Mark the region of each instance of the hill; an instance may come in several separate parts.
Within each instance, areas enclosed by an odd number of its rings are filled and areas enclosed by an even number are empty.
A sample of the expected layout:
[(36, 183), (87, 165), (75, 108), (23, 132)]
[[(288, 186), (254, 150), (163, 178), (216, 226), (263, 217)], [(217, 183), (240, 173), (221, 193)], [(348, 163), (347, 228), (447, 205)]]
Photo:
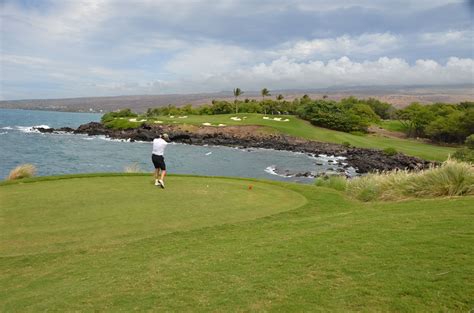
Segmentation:
[[(158, 107), (173, 104), (178, 106), (187, 104), (198, 105), (209, 103), (214, 99), (221, 100), (233, 100), (232, 90), (227, 92), (186, 94), (146, 95), (72, 98), (68, 99), (45, 99), (11, 100), (0, 101), (0, 108), (52, 110), (78, 112), (103, 112), (112, 111), (123, 108), (130, 108), (138, 112), (142, 112), (151, 107)], [(344, 87), (321, 89), (295, 90), (271, 90), (273, 96), (281, 94), (288, 100), (301, 97), (306, 94), (313, 98), (320, 98), (326, 95), (331, 99), (338, 100), (345, 97), (354, 96), (361, 98), (373, 97), (386, 102), (391, 103), (397, 107), (403, 107), (413, 102), (428, 103), (438, 102), (457, 103), (464, 101), (474, 101), (473, 85), (461, 85), (457, 86), (403, 86), (381, 87)], [(261, 99), (259, 92), (255, 91), (245, 91), (243, 98), (256, 99)]]

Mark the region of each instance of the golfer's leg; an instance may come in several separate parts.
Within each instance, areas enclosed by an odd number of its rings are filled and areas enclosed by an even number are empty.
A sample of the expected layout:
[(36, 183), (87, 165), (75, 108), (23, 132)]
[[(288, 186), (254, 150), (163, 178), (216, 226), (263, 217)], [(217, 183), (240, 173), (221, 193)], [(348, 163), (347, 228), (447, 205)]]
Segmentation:
[(166, 170), (161, 170), (161, 180), (163, 181), (166, 174)]
[(159, 173), (160, 169), (158, 168), (156, 168), (154, 174), (154, 178), (157, 179), (158, 179), (159, 175)]

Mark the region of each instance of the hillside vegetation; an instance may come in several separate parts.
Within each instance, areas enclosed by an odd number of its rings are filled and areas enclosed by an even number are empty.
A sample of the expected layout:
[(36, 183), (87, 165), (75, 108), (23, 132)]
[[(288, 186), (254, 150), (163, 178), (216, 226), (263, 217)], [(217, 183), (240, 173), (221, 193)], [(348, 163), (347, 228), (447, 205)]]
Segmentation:
[(419, 311), (469, 311), (473, 306), (473, 234), (472, 197), (367, 204), (351, 200), (334, 190), (303, 185), (235, 179), (184, 177), (169, 177), (165, 191), (154, 187), (150, 177), (137, 175), (96, 177), (83, 175), (74, 177), (28, 179), (20, 183), (4, 183), (0, 185), (0, 214), (3, 226), (0, 248), (0, 311), (184, 311)]
[[(347, 143), (356, 147), (381, 149), (388, 148), (394, 148), (399, 152), (429, 160), (444, 161), (448, 156), (456, 151), (456, 148), (429, 144), (417, 140), (386, 137), (375, 134), (349, 133), (337, 131), (315, 126), (306, 121), (291, 115), (266, 116), (262, 114), (248, 114), (240, 113), (238, 114), (200, 115), (172, 115), (160, 116), (149, 118), (145, 116), (129, 118), (115, 118), (106, 123), (109, 127), (118, 128), (132, 128), (137, 127), (143, 123), (148, 123), (153, 125), (168, 124), (186, 124), (202, 126), (204, 124), (218, 127), (219, 124), (228, 126), (233, 125), (258, 125), (266, 127), (268, 132), (274, 132), (312, 140), (342, 144)], [(144, 120), (147, 122), (130, 122), (130, 119), (138, 121)], [(235, 117), (241, 120), (231, 119)], [(268, 116), (268, 120), (263, 118)], [(273, 120), (276, 118), (281, 120)]]

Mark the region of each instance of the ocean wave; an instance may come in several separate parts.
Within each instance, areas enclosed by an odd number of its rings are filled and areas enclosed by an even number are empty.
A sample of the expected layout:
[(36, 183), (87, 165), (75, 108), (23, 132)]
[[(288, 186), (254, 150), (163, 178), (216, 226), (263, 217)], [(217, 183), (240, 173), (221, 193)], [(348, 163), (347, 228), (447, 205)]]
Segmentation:
[(287, 178), (292, 177), (290, 174), (290, 176), (286, 175), (278, 174), (276, 171), (276, 167), (273, 165), (266, 167), (264, 171), (269, 174), (276, 176)]
[(0, 132), (0, 135), (4, 135), (9, 133), (8, 132)]
[(36, 129), (38, 128), (42, 128), (47, 129), (51, 128), (50, 126), (46, 125), (37, 125), (35, 126), (15, 126), (15, 128), (22, 132), (27, 133), (41, 133)]
[(116, 139), (108, 137), (107, 137), (104, 135), (99, 135), (97, 136), (96, 137), (96, 138), (107, 141), (114, 142), (131, 142), (131, 139), (130, 138), (124, 139)]
[(5, 126), (7, 127), (3, 127), (0, 129), (5, 130), (13, 130), (13, 128), (9, 126)]

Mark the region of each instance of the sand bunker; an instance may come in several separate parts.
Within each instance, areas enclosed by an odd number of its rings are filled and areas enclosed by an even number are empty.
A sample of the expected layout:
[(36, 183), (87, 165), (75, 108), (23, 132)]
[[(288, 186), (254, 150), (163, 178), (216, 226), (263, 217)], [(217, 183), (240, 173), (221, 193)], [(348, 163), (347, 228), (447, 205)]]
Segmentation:
[(282, 122), (288, 122), (291, 120), (287, 119), (280, 118), (278, 117), (272, 118), (265, 116), (263, 117), (261, 117), (265, 120), (281, 121)]

